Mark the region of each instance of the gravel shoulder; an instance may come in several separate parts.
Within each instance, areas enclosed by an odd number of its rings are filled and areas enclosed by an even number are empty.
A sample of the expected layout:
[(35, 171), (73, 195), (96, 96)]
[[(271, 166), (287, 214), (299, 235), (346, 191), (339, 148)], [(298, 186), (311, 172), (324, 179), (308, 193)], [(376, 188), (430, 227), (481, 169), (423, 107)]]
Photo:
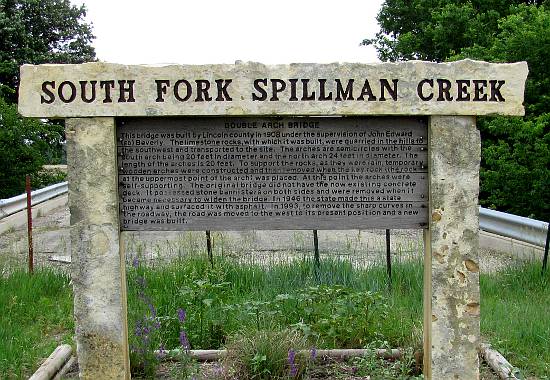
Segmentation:
[[(262, 231), (212, 232), (214, 255), (228, 256), (244, 262), (251, 262), (269, 265), (296, 259), (314, 253), (312, 231)], [(380, 264), (385, 265), (385, 253), (386, 249), (385, 230), (318, 231), (320, 256), (350, 260), (354, 265), (365, 266)], [(138, 253), (152, 262), (162, 262), (190, 252), (206, 252), (206, 238), (204, 232), (124, 232), (122, 237), (127, 257)], [(67, 264), (51, 259), (70, 259), (69, 209), (66, 205), (53, 210), (46, 215), (38, 215), (33, 222), (34, 227), (33, 234), (35, 263), (36, 267), (45, 266), (67, 268)], [(26, 226), (0, 234), (0, 265), (3, 267), (26, 263), (28, 246)], [(421, 258), (423, 250), (422, 230), (391, 230), (391, 249), (393, 261), (403, 261)], [(494, 272), (510, 265), (517, 259), (516, 255), (491, 249), (480, 249), (480, 270), (485, 273)]]

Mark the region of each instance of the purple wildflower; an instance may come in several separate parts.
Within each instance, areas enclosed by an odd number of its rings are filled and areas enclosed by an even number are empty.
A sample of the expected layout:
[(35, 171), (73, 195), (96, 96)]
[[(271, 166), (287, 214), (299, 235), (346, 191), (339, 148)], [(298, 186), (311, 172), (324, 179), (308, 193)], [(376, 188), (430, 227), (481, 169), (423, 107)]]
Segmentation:
[(161, 359), (166, 356), (167, 352), (165, 348), (164, 344), (161, 344), (158, 351), (157, 358)]
[(188, 349), (190, 348), (188, 339), (186, 334), (184, 330), (180, 331), (180, 335), (179, 338), (180, 344), (183, 348), (186, 351), (190, 350)]
[(141, 336), (142, 334), (142, 328), (141, 321), (139, 321), (136, 323), (135, 330), (135, 335), (137, 336)]
[(136, 255), (133, 259), (132, 264), (133, 267), (135, 268), (139, 267), (139, 260), (137, 256)]
[(315, 347), (313, 347), (310, 351), (310, 356), (311, 360), (315, 360), (317, 356), (317, 351)]
[(143, 288), (147, 287), (146, 286), (146, 283), (145, 278), (144, 278), (140, 276), (141, 277), (137, 277), (136, 281), (139, 286)]
[(180, 323), (184, 323), (186, 317), (186, 313), (184, 309), (180, 308), (177, 311), (178, 317), (178, 321), (179, 319)]
[(156, 316), (156, 310), (153, 304), (152, 303), (148, 303), (148, 305), (146, 306), (148, 306), (151, 313), (151, 318), (155, 318)]
[(297, 374), (297, 368), (295, 363), (295, 359), (296, 353), (293, 349), (290, 349), (288, 352), (288, 358), (287, 358), (289, 366), (290, 366), (290, 377), (294, 378)]

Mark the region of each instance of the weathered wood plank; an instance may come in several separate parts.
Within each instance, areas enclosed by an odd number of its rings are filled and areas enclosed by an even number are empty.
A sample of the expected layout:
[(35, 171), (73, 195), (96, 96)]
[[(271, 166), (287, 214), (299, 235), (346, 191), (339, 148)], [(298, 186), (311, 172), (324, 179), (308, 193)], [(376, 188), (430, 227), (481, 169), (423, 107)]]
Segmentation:
[(63, 368), (66, 362), (68, 361), (72, 354), (72, 349), (70, 345), (65, 344), (57, 347), (38, 369), (28, 380), (48, 380), (55, 376), (58, 371)]
[(427, 121), (421, 118), (349, 118), (319, 117), (263, 118), (214, 118), (136, 119), (122, 120), (117, 130), (121, 226), (122, 230), (185, 230), (314, 229), (347, 228), (422, 228), (427, 221)]

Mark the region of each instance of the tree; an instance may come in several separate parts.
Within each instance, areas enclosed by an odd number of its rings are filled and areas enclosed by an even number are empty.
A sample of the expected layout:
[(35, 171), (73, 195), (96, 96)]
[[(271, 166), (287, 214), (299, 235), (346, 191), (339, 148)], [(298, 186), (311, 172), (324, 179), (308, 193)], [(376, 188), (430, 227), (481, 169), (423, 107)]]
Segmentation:
[(51, 157), (59, 154), (64, 138), (62, 126), (43, 122), (38, 120), (23, 118), (17, 113), (16, 105), (7, 103), (0, 97), (0, 147), (2, 147), (2, 158), (0, 162), (0, 198), (7, 198), (22, 193), (25, 187), (25, 174), (33, 174), (33, 187), (40, 187), (41, 177), (36, 175), (48, 158), (59, 161), (60, 157)]
[(372, 45), (377, 49), (381, 61), (393, 61), (413, 59), (419, 59), (431, 61), (444, 61), (449, 57), (458, 53), (465, 47), (475, 45), (484, 46), (488, 45), (498, 27), (498, 23), (500, 19), (509, 15), (514, 5), (525, 4), (540, 4), (545, 1), (520, 0), (385, 0), (377, 17), (381, 30), (373, 39), (364, 39), (363, 44)]
[(0, 150), (2, 154), (0, 161), (0, 198), (12, 196), (24, 192), (26, 174), (32, 174), (33, 187), (41, 187), (43, 179), (39, 172), (44, 163), (57, 163), (61, 161), (64, 138), (63, 126), (58, 122), (48, 122), (21, 118), (17, 113), (16, 106), (19, 77), (19, 66), (25, 63), (39, 64), (44, 63), (78, 63), (95, 60), (95, 52), (91, 44), (93, 37), (90, 26), (84, 20), (86, 11), (84, 6), (78, 7), (71, 5), (69, 0), (0, 0)]
[(507, 62), (528, 61), (529, 73), (526, 85), (525, 100), (528, 117), (535, 116), (550, 112), (550, 65), (547, 64), (550, 60), (550, 8), (533, 6), (519, 5), (510, 8), (510, 14), (500, 19), (491, 39), (484, 45), (476, 43), (464, 47), (459, 54), (448, 58), (453, 59), (470, 58), (496, 62)]
[(363, 44), (375, 46), (381, 59), (392, 61), (407, 59), (420, 59), (434, 61), (444, 61), (468, 58), (497, 62), (527, 61), (529, 68), (525, 97), (526, 116), (522, 118), (490, 117), (479, 117), (478, 124), (482, 138), (482, 158), (480, 174), (480, 203), (488, 207), (545, 220), (550, 218), (550, 68), (550, 1), (488, 0), (385, 0), (377, 18), (382, 29), (374, 38), (364, 40)]
[(84, 22), (86, 11), (84, 6), (78, 7), (71, 5), (69, 0), (0, 0), (0, 95), (10, 102), (16, 102), (16, 94), (19, 81), (19, 66), (25, 63), (39, 64), (46, 63), (79, 63), (95, 60), (95, 52), (91, 44), (93, 37), (91, 30), (91, 26)]
[(540, 116), (526, 119), (519, 117), (482, 118), (479, 124), (482, 135), (482, 160), (480, 174), (480, 204), (486, 207), (495, 208), (515, 214), (528, 216), (547, 221), (550, 214), (549, 192), (550, 186), (550, 114), (546, 113)]

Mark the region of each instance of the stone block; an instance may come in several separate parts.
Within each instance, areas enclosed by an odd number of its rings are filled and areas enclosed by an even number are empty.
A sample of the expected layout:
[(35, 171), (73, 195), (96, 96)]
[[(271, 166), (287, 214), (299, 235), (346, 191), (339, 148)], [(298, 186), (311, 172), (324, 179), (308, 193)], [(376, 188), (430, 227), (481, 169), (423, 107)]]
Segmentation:
[(67, 119), (66, 131), (68, 151), (69, 204), (71, 216), (72, 277), (74, 292), (74, 313), (76, 328), (77, 353), (81, 379), (124, 379), (130, 376), (127, 349), (125, 270), (124, 262), (120, 255), (115, 137), (115, 124), (112, 118)]
[(491, 114), (524, 115), (523, 96), (528, 67), (526, 63), (499, 64), (465, 60), (448, 63), (415, 61), (370, 64), (354, 63), (265, 65), (251, 62), (234, 64), (196, 65), (132, 66), (99, 62), (71, 65), (25, 65), (21, 67), (21, 85), (19, 91), (19, 113), (29, 117), (134, 116), (212, 115), (487, 115)]
[(480, 342), (480, 307), (478, 251), (479, 247), (479, 218), (478, 197), (479, 189), (480, 137), (475, 125), (475, 117), (430, 117), (429, 133), (430, 137), (430, 213), (431, 217), (427, 242), (430, 246), (425, 261), (429, 274), (425, 288), (425, 345), (427, 364), (428, 379), (447, 380), (474, 380), (479, 378), (478, 346)]

